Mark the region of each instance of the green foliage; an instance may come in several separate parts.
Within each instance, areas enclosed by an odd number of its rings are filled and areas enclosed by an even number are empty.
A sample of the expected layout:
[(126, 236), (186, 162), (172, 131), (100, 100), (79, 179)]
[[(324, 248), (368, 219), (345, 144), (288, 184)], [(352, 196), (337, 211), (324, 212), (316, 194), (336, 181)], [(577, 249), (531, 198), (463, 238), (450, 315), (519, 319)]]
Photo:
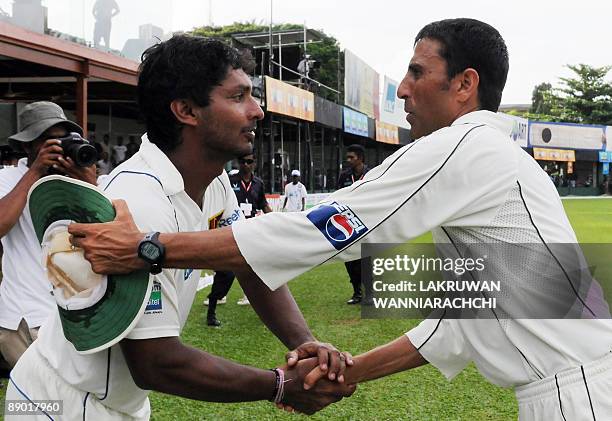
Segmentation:
[[(333, 89), (339, 88), (341, 101), (343, 98), (344, 83), (344, 53), (340, 50), (340, 46), (338, 42), (334, 37), (326, 35), (322, 30), (318, 30), (323, 36), (322, 42), (316, 43), (308, 44), (307, 48), (307, 52), (312, 58), (320, 63), (320, 67), (314, 71), (311, 71), (311, 77), (317, 81)], [(269, 26), (259, 22), (252, 21), (250, 22), (236, 22), (230, 25), (224, 26), (205, 26), (193, 29), (192, 34), (201, 36), (212, 37), (230, 40), (232, 35), (243, 33), (256, 32), (269, 32)], [(313, 89), (319, 96), (332, 100), (337, 100), (337, 94), (324, 88), (314, 86)], [(272, 26), (273, 31), (278, 31), (305, 28), (302, 24), (283, 23)]]
[[(263, 22), (257, 23), (254, 21), (249, 22), (235, 22), (232, 24), (224, 26), (205, 26), (194, 29), (191, 33), (195, 35), (219, 38), (230, 38), (233, 34), (256, 32), (269, 32), (269, 26), (262, 23)], [(292, 24), (280, 24), (276, 25), (273, 25), (273, 31), (277, 31), (295, 29), (302, 29), (304, 25)]]
[(510, 110), (505, 113), (532, 120), (542, 121), (559, 122), (568, 122), (568, 120), (563, 117), (559, 115), (546, 114), (540, 113), (536, 113), (529, 111)]
[[(339, 42), (334, 38), (329, 36), (325, 36), (322, 42), (308, 45), (307, 53), (311, 55), (311, 58), (316, 60), (322, 65), (314, 73), (312, 78), (332, 88), (341, 91), (340, 100), (343, 99), (344, 84), (342, 82), (344, 79), (344, 52), (340, 50)], [(337, 94), (325, 89), (319, 89), (317, 92), (318, 95), (331, 100), (338, 99)]]
[(563, 85), (560, 91), (564, 100), (564, 107), (567, 111), (568, 115), (583, 123), (600, 124), (612, 124), (612, 84), (604, 79), (612, 67), (612, 66), (594, 67), (583, 64), (567, 65), (577, 76), (570, 78), (561, 78)]
[(530, 113), (523, 114), (524, 117), (550, 121), (561, 121), (588, 124), (597, 124), (608, 125), (612, 124), (612, 83), (604, 79), (612, 67), (612, 66), (594, 67), (584, 64), (568, 65), (568, 68), (574, 72), (575, 76), (566, 78), (560, 78), (561, 87), (554, 89), (550, 83), (541, 83), (534, 88)]
[(552, 101), (554, 98), (554, 94), (552, 86), (550, 83), (541, 83), (534, 88), (532, 95), (532, 106), (530, 112), (536, 114), (549, 114), (552, 108)]

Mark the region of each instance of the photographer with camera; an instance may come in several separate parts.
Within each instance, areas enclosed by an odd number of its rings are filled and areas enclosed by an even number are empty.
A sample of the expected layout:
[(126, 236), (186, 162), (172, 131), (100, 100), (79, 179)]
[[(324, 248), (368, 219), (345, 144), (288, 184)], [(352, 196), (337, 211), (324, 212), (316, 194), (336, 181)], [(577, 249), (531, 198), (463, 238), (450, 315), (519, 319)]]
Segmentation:
[(96, 169), (94, 164), (97, 159), (96, 149), (81, 137), (83, 131), (80, 126), (66, 118), (62, 108), (52, 102), (35, 102), (25, 106), (19, 116), (19, 126), (22, 130), (8, 139), (14, 149), (22, 149), (28, 157), (19, 160), (17, 166), (0, 170), (0, 237), (4, 251), (2, 260), (3, 278), (0, 288), (0, 352), (11, 367), (36, 337), (38, 328), (55, 307), (55, 301), (51, 293), (52, 288), (43, 270), (41, 259), (41, 249), (34, 230), (26, 203), (29, 189), (37, 180), (51, 173), (64, 175), (96, 185)]

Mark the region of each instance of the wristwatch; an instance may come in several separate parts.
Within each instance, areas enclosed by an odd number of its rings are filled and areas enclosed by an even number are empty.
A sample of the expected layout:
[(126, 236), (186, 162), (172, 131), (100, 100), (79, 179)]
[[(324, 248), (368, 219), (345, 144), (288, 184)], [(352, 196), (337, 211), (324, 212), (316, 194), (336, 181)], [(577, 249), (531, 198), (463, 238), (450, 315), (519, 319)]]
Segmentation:
[(138, 245), (138, 257), (150, 264), (150, 273), (155, 275), (160, 273), (162, 270), (162, 265), (165, 255), (165, 248), (158, 239), (160, 232), (150, 232), (142, 239)]

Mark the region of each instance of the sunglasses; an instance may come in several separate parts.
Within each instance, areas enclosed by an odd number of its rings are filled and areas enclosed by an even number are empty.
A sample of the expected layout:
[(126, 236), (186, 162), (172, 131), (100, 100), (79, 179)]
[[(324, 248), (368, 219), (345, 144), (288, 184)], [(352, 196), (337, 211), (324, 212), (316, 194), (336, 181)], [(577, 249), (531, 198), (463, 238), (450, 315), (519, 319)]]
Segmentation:
[(250, 165), (254, 163), (255, 161), (252, 159), (239, 159), (240, 163)]

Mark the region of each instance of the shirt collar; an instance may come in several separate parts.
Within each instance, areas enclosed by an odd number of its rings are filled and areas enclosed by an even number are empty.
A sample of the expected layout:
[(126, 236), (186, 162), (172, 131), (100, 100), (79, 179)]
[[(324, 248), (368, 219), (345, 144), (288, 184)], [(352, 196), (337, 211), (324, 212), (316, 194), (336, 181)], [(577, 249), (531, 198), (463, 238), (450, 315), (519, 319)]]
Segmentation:
[(18, 160), (17, 167), (18, 168), (22, 170), (28, 170), (27, 161), (28, 163), (28, 158), (26, 157)]
[(151, 168), (155, 170), (155, 174), (159, 179), (163, 187), (164, 193), (169, 196), (174, 195), (184, 190), (184, 182), (180, 173), (164, 152), (163, 152), (154, 144), (149, 140), (146, 132), (142, 137), (142, 142), (138, 153), (142, 158)]
[(505, 133), (511, 133), (512, 127), (512, 122), (502, 117), (496, 113), (486, 110), (480, 110), (468, 113), (460, 117), (452, 123), (452, 126), (469, 123), (476, 124), (484, 124), (495, 128)]

